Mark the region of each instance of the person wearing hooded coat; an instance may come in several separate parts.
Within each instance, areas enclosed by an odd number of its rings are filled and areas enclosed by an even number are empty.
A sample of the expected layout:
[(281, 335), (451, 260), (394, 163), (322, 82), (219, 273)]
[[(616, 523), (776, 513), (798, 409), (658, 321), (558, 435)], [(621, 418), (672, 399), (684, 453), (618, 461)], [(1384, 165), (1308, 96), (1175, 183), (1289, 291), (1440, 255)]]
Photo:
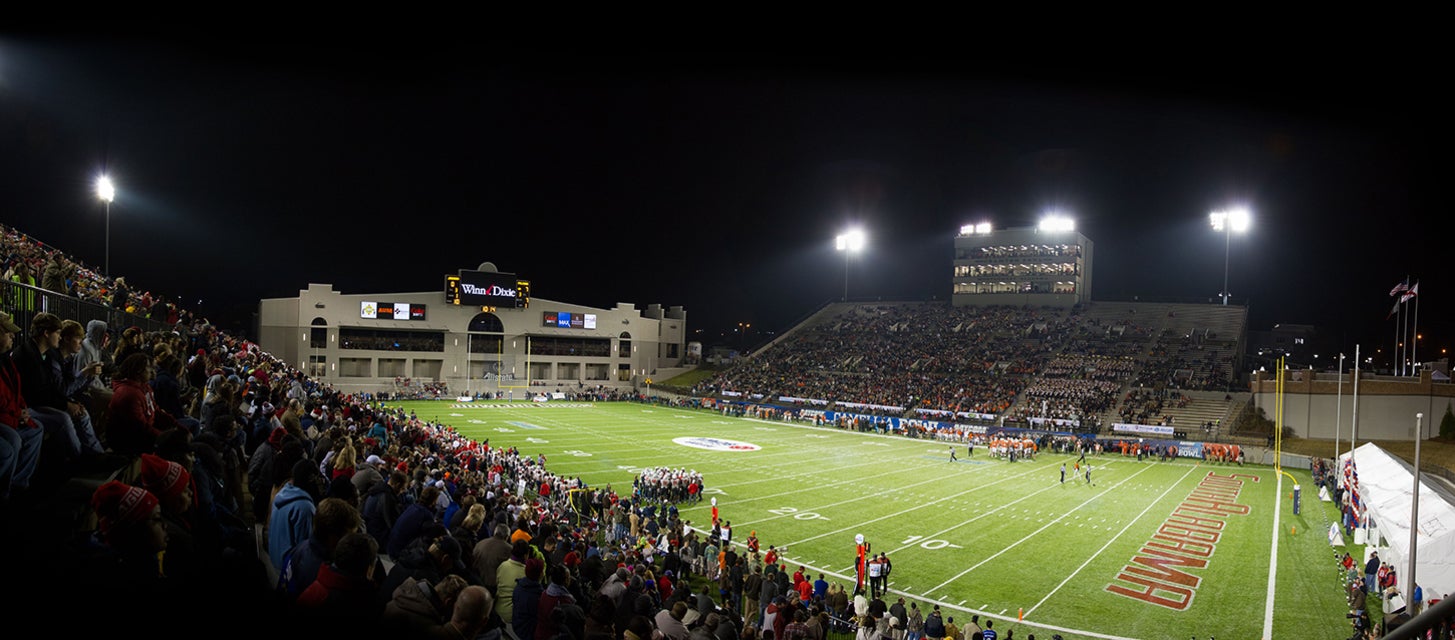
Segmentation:
[(525, 575), (516, 580), (512, 593), (512, 613), (511, 628), (518, 640), (532, 640), (536, 637), (539, 620), (538, 614), (541, 602), (541, 596), (546, 591), (541, 582), (544, 570), (544, 562), (537, 558), (531, 558), (525, 561)]

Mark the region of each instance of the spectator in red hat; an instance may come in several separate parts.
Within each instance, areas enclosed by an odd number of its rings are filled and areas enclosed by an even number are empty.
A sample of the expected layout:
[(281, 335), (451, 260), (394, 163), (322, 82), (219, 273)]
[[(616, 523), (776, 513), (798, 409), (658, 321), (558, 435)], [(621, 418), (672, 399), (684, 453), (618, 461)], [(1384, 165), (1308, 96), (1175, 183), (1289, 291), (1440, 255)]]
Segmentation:
[(191, 579), (197, 578), (197, 551), (190, 514), (194, 497), (190, 473), (180, 464), (152, 454), (143, 454), (141, 458), (139, 484), (158, 498), (169, 542), (168, 551), (164, 559), (164, 571), (169, 577)]
[(88, 579), (117, 580), (117, 587), (137, 588), (153, 584), (165, 577), (162, 571), (161, 558), (169, 543), (158, 500), (155, 495), (145, 489), (113, 480), (102, 485), (93, 493), (91, 505), (98, 518), (97, 538), (105, 547), (114, 563), (108, 562), (102, 565), (113, 570), (114, 574), (110, 576), (88, 575)]

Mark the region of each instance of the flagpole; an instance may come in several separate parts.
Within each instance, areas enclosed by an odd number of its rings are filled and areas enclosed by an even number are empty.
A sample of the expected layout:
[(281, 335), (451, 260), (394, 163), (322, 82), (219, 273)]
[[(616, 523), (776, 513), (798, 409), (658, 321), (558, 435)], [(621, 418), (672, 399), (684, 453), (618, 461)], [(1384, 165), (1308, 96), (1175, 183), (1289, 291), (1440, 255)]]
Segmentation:
[(1411, 346), (1412, 354), (1411, 358), (1412, 362), (1412, 373), (1415, 373), (1413, 367), (1418, 365), (1417, 347), (1418, 333), (1418, 312), (1419, 306), (1418, 289), (1419, 283), (1418, 280), (1412, 291), (1417, 295), (1414, 296), (1416, 304), (1414, 313), (1413, 328), (1413, 332), (1414, 342)]
[(1354, 378), (1353, 401), (1351, 425), (1351, 447), (1349, 451), (1352, 464), (1354, 449), (1357, 442), (1357, 436), (1359, 384), (1360, 345), (1356, 344), (1356, 355), (1354, 365)]
[[(1407, 363), (1409, 347), (1408, 344), (1408, 334), (1409, 314), (1402, 314), (1400, 321), (1400, 336), (1399, 340), (1400, 348), (1400, 375), (1403, 376), (1407, 375)], [(1400, 300), (1401, 312), (1404, 307), (1404, 300)]]
[(1401, 367), (1402, 359), (1400, 356), (1401, 343), (1400, 338), (1401, 335), (1400, 328), (1402, 316), (1402, 306), (1396, 297), (1395, 309), (1396, 313), (1395, 339), (1394, 354), (1395, 360), (1392, 367), (1392, 375), (1398, 376), (1401, 375)]
[(1337, 469), (1337, 462), (1339, 455), (1340, 432), (1341, 426), (1342, 392), (1342, 388), (1344, 371), (1344, 353), (1339, 353), (1339, 374), (1338, 387), (1336, 406), (1336, 443), (1334, 461)]
[[(1357, 474), (1357, 467), (1355, 463), (1354, 453), (1357, 443), (1358, 408), (1360, 371), (1359, 372), (1360, 359), (1360, 345), (1356, 344), (1356, 353), (1354, 371), (1354, 380), (1353, 401), (1351, 425), (1351, 447), (1349, 451), (1350, 466)], [(1346, 491), (1352, 491), (1356, 488), (1352, 485), (1353, 477), (1351, 476), (1346, 482)], [(1361, 524), (1362, 519), (1356, 518), (1354, 524), (1357, 526)]]
[(1417, 556), (1420, 485), (1421, 472), (1420, 467), (1420, 446), (1422, 438), (1422, 413), (1416, 413), (1416, 428), (1415, 449), (1413, 471), (1413, 484), (1410, 521), (1409, 526), (1410, 532), (1408, 566), (1408, 572), (1405, 577), (1404, 594), (1406, 602), (1412, 602), (1416, 581), (1416, 568)]

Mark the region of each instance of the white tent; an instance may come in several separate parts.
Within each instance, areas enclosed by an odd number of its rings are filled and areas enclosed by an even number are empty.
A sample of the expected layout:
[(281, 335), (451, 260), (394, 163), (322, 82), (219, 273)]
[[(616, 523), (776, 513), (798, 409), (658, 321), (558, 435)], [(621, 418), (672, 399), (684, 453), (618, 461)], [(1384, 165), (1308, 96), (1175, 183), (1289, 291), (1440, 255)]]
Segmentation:
[[(1354, 461), (1358, 477), (1359, 491), (1369, 517), (1388, 547), (1381, 557), (1395, 568), (1403, 585), (1408, 568), (1413, 481), (1413, 467), (1370, 442), (1354, 450)], [(1455, 497), (1422, 476), (1419, 494), (1416, 582), (1423, 587), (1426, 600), (1455, 592)], [(1346, 452), (1340, 456), (1340, 467), (1349, 456)]]

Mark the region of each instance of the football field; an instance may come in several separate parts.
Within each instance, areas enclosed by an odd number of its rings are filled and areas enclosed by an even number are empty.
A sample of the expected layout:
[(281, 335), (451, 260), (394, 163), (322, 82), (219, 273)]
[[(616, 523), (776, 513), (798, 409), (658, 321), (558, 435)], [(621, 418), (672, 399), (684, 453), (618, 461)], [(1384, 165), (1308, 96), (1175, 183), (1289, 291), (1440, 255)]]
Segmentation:
[[(628, 403), (458, 403), (425, 401), (394, 403), (494, 446), (517, 446), (525, 455), (545, 454), (549, 471), (629, 494), (633, 477), (641, 468), (667, 466), (697, 470), (740, 544), (754, 530), (763, 544), (785, 549), (786, 562), (845, 585), (853, 583), (856, 534), (893, 561), (889, 602), (899, 595), (925, 609), (935, 604), (961, 625), (973, 614), (995, 619), (997, 630), (1016, 629), (1015, 637), (1116, 638), (1343, 638), (1351, 634), (1327, 531), (1337, 512), (1308, 492), (1297, 517), (1292, 508), (1293, 481), (1267, 466), (1145, 461), (1118, 455), (1090, 456), (1091, 482), (1073, 473), (1076, 457), (1051, 454), (1012, 463), (958, 445), (958, 461), (950, 461), (948, 443), (722, 416), (716, 413)], [(697, 526), (710, 522), (709, 503), (682, 507), (682, 517)], [(1307, 471), (1287, 470), (1308, 491), (1313, 484)]]

